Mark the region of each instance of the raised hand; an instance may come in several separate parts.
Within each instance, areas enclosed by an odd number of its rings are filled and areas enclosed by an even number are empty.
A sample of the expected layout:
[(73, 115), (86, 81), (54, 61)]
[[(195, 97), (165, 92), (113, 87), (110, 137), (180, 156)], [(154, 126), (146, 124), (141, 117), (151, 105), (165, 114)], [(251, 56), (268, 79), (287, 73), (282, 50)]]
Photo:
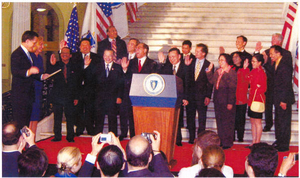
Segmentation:
[(54, 54), (52, 54), (50, 58), (50, 63), (51, 65), (55, 65), (57, 60)]
[(258, 52), (262, 49), (261, 41), (258, 41), (256, 44), (255, 51), (259, 51)]
[(249, 66), (249, 60), (247, 59), (245, 59), (243, 66), (244, 70), (245, 69)]
[(127, 60), (127, 57), (123, 57), (121, 61), (121, 65), (123, 69), (123, 70), (127, 70), (127, 69), (129, 65), (129, 60)]
[(211, 71), (213, 68), (214, 64), (211, 62), (209, 66), (206, 71), (206, 73), (212, 72)]
[(225, 53), (225, 48), (222, 46), (220, 46), (219, 49), (219, 54)]
[(189, 57), (191, 56), (190, 55), (186, 55), (184, 61), (185, 61), (185, 65), (188, 66), (190, 65), (193, 59)]
[(164, 52), (159, 52), (158, 55), (159, 63), (165, 63), (165, 57), (163, 53)]

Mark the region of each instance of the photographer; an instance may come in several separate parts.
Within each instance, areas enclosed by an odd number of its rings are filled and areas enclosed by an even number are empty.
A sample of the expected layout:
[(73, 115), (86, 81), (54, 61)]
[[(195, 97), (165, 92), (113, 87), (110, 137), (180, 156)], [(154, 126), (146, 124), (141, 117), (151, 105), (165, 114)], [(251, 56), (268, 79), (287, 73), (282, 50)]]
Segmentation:
[[(125, 164), (124, 160), (126, 160), (125, 152), (120, 143), (119, 139), (111, 132), (107, 133), (109, 134), (104, 134), (100, 133), (93, 137), (92, 140), (92, 150), (90, 154), (88, 154), (82, 167), (80, 171), (78, 176), (81, 177), (89, 177), (92, 175), (94, 166), (97, 158), (97, 167), (100, 171), (101, 177), (118, 177), (119, 173), (122, 169), (124, 169)], [(98, 142), (104, 137), (106, 141), (104, 141), (100, 143)], [(106, 143), (110, 145), (103, 148), (103, 147)]]
[(2, 134), (3, 151), (2, 152), (2, 176), (5, 177), (17, 177), (18, 175), (18, 165), (17, 161), (20, 154), (21, 155), (22, 151), (27, 143), (28, 143), (29, 147), (35, 145), (34, 138), (35, 138), (34, 134), (31, 130), (27, 128), (29, 132), (28, 138), (25, 134), (21, 134), (16, 122), (10, 122), (3, 125)]
[[(156, 138), (156, 140), (152, 134), (151, 133), (150, 138), (152, 143), (150, 144), (148, 140), (144, 137), (141, 135), (137, 135), (132, 138), (128, 143), (126, 147), (127, 164), (128, 168), (128, 172), (124, 171), (123, 172), (125, 177), (173, 177), (173, 176), (168, 168), (168, 166), (163, 157), (160, 151), (160, 145), (161, 139), (160, 134), (158, 131), (154, 131), (154, 133)], [(150, 161), (152, 160), (153, 162), (153, 172), (152, 172), (148, 169)]]

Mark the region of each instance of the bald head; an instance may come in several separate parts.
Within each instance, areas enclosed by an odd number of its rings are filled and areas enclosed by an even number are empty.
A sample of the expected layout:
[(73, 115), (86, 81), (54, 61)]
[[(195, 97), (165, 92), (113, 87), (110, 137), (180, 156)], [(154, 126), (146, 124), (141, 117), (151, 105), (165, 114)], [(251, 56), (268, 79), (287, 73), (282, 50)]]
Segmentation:
[(5, 145), (12, 145), (17, 144), (21, 135), (16, 123), (14, 122), (10, 122), (12, 123), (7, 123), (3, 125), (2, 134), (2, 143)]
[(135, 135), (128, 143), (126, 149), (127, 160), (130, 165), (140, 167), (145, 166), (148, 164), (150, 155), (152, 151), (152, 150), (151, 146), (147, 139), (140, 135)]

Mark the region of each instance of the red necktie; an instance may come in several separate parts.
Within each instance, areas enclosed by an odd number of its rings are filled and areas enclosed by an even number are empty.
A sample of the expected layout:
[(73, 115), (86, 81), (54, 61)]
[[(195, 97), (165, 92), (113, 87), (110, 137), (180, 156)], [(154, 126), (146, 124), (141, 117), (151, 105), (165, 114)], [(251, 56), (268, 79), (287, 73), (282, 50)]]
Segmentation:
[(114, 55), (115, 59), (116, 62), (117, 53), (116, 40), (114, 40), (116, 39), (112, 40), (111, 46), (113, 51), (114, 51)]
[(139, 60), (138, 65), (138, 72), (140, 72), (142, 68), (141, 64), (141, 60)]
[(67, 82), (67, 68), (65, 63), (64, 67), (63, 72), (65, 80), (66, 84)]

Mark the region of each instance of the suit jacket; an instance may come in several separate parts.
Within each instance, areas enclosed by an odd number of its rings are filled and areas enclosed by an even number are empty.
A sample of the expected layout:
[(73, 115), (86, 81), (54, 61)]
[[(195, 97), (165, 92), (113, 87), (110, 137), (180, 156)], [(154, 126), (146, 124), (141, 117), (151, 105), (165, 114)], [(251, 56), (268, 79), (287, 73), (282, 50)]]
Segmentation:
[(71, 59), (74, 64), (75, 82), (77, 84), (74, 84), (75, 88), (74, 89), (76, 93), (77, 99), (92, 100), (94, 100), (95, 94), (96, 81), (96, 77), (97, 65), (100, 61), (99, 57), (94, 53), (90, 52), (90, 58), (92, 59), (90, 65), (84, 69), (84, 60), (81, 52), (78, 52), (73, 55)]
[[(181, 60), (179, 66), (177, 70), (176, 75), (178, 77), (182, 80), (183, 84), (183, 90), (184, 92), (183, 99), (187, 99), (189, 85), (190, 81), (187, 81), (191, 78), (187, 76), (187, 67), (184, 62), (185, 61)], [(161, 63), (157, 65), (157, 73), (162, 74), (168, 74), (173, 75), (173, 65), (170, 63), (165, 63), (163, 64)]]
[(120, 65), (113, 62), (111, 69), (107, 78), (106, 75), (105, 64), (104, 60), (100, 60), (102, 61), (97, 65), (97, 70), (96, 74), (97, 78), (96, 83), (96, 102), (98, 103), (109, 100), (109, 101), (116, 102), (117, 97), (122, 99), (123, 96), (124, 84), (122, 67)]
[(67, 83), (65, 80), (63, 72), (65, 64), (61, 61), (58, 61), (54, 66), (50, 65), (47, 70), (47, 73), (51, 74), (52, 73), (60, 69), (61, 69), (61, 71), (50, 78), (51, 79), (53, 80), (53, 87), (50, 93), (50, 102), (54, 103), (55, 104), (63, 104), (73, 102), (75, 98), (79, 98), (78, 97), (74, 95), (77, 94), (74, 92), (75, 82), (74, 65), (75, 64), (70, 61), (67, 65)]
[[(210, 63), (207, 59), (204, 59), (204, 62), (200, 72), (196, 81), (195, 80), (195, 72), (196, 60), (195, 58), (189, 66), (188, 71), (189, 82), (190, 82), (188, 91), (189, 95), (188, 96), (189, 100), (202, 100), (206, 97), (211, 98), (211, 97), (213, 86), (211, 83), (209, 83), (206, 73), (206, 69), (209, 67)], [(214, 71), (214, 69), (211, 70)]]
[(30, 102), (34, 102), (35, 98), (35, 91), (34, 80), (40, 80), (41, 74), (34, 74), (28, 77), (26, 77), (26, 73), (28, 69), (30, 69), (33, 65), (28, 58), (26, 54), (21, 47), (20, 45), (11, 55), (11, 62), (12, 82), (12, 101), (16, 100)]
[(171, 173), (167, 165), (167, 164), (163, 158), (161, 154), (158, 154), (154, 156), (152, 162), (153, 160), (153, 169), (154, 171), (152, 172), (148, 169), (147, 168), (142, 170), (136, 171), (131, 172), (127, 173), (127, 165), (123, 172), (125, 177), (174, 177)]
[(130, 61), (126, 74), (130, 76), (132, 76), (133, 73), (141, 73), (146, 74), (155, 73), (156, 71), (157, 63), (153, 60), (147, 57), (144, 63), (140, 72), (138, 72), (138, 60), (139, 59), (135, 58), (131, 60)]
[(275, 61), (273, 65), (274, 69), (274, 88), (273, 101), (275, 105), (279, 105), (281, 101), (282, 102), (289, 104), (293, 104), (295, 101), (294, 93), (292, 85), (292, 78), (293, 68), (290, 64), (289, 59), (287, 59), (287, 56), (283, 56), (279, 64), (278, 65), (276, 71), (275, 68)]
[[(120, 59), (124, 57), (128, 57), (126, 42), (123, 40), (122, 40), (118, 35), (116, 39), (117, 55), (117, 60)], [(111, 47), (111, 43), (108, 38), (107, 38), (99, 42), (98, 41), (98, 46), (97, 53), (98, 55), (102, 60), (104, 52), (107, 49), (112, 49)]]

